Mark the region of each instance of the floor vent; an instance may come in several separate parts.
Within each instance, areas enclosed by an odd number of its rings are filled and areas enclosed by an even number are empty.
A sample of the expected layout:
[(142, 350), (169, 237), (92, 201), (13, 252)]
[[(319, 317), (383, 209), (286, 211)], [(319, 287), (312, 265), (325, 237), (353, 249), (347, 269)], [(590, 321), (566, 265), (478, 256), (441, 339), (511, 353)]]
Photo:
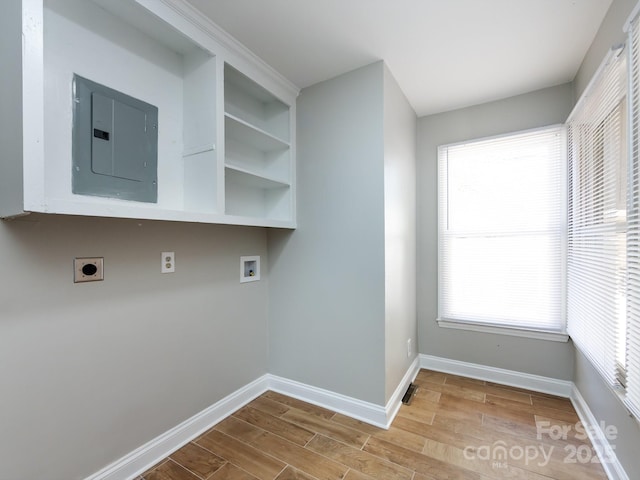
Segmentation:
[(413, 397), (417, 390), (417, 386), (415, 384), (411, 383), (408, 388), (402, 399), (402, 403), (406, 405), (410, 405), (411, 402)]

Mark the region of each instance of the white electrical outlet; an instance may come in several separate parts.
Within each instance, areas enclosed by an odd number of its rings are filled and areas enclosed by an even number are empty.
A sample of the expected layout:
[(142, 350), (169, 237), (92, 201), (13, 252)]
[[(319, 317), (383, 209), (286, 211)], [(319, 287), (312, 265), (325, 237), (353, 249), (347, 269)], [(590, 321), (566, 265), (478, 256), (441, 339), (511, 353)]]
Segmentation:
[(412, 341), (413, 340), (409, 339), (407, 341), (407, 356), (408, 358), (411, 357), (412, 353)]
[(175, 273), (175, 252), (161, 252), (161, 273)]

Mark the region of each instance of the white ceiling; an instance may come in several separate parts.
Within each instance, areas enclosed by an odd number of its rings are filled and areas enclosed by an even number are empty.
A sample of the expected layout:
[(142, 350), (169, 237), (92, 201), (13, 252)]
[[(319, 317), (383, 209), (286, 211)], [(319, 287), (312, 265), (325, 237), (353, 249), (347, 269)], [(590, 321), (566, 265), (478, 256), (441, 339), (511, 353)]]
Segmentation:
[(465, 107), (561, 84), (573, 80), (612, 0), (188, 0), (195, 6), (297, 86), (303, 88), (381, 59), (385, 61), (419, 116)]

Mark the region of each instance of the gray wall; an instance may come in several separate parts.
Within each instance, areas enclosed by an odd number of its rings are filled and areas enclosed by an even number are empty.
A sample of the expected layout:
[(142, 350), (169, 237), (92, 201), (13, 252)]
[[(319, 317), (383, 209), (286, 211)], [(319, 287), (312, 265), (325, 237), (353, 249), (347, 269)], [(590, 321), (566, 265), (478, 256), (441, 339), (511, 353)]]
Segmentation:
[(576, 351), (574, 382), (600, 425), (616, 427), (617, 433), (610, 440), (616, 455), (631, 480), (640, 478), (640, 457), (638, 453), (638, 445), (640, 445), (640, 427), (637, 421), (631, 417), (618, 396), (610, 389), (597, 371), (580, 351)]
[[(397, 83), (382, 61), (302, 90), (297, 103), (297, 189), (298, 229), (294, 232), (269, 230), (270, 268), (270, 373), (380, 405), (386, 404), (416, 356), (417, 329), (415, 307), (415, 192), (416, 116)], [(407, 355), (407, 339), (414, 345), (411, 355)]]
[[(49, 479), (53, 480), (82, 479), (195, 414), (267, 372), (267, 308), (268, 268), (265, 229), (144, 221), (33, 215), (0, 223), (0, 376), (2, 383), (0, 451), (1, 478), (15, 480)], [(104, 256), (105, 278), (104, 282), (72, 284), (72, 259), (77, 256)], [(263, 256), (262, 281), (253, 283), (239, 284), (239, 256), (256, 254)], [(160, 255), (161, 251), (176, 251), (176, 273), (160, 275)]]
[(14, 161), (15, 158), (22, 158), (22, 143), (14, 140), (22, 137), (22, 123), (11, 119), (21, 118), (22, 112), (22, 25), (22, 3), (13, 1), (4, 3), (0, 23), (0, 63), (2, 67), (2, 81), (0, 81), (0, 108), (2, 112), (0, 116), (0, 178), (0, 214), (13, 214), (22, 210), (22, 203), (17, 200), (22, 198), (22, 163)]
[[(385, 245), (385, 342), (386, 376), (385, 403), (389, 400), (417, 355), (417, 334), (415, 270), (416, 258), (416, 132), (417, 116), (386, 65), (384, 71), (384, 189)], [(411, 340), (411, 354), (408, 355), (407, 340)]]
[(302, 90), (297, 102), (297, 205), (298, 227), (294, 232), (270, 230), (268, 234), (270, 261), (269, 321), (270, 373), (377, 404), (384, 404), (385, 358), (384, 302), (385, 298), (384, 272), (383, 85), (383, 64), (379, 62)]
[(575, 99), (577, 100), (589, 83), (593, 75), (601, 64), (610, 48), (626, 41), (626, 35), (623, 31), (623, 27), (637, 1), (638, 0), (613, 0), (611, 5), (599, 29), (597, 34), (586, 55), (574, 80)]
[[(607, 425), (614, 425), (618, 430), (617, 438), (611, 442), (615, 445), (615, 451), (629, 478), (633, 479), (640, 478), (640, 458), (638, 454), (638, 445), (640, 445), (640, 427), (637, 421), (630, 417), (619, 399), (609, 388), (583, 355), (576, 350), (574, 382), (581, 393), (598, 422), (603, 422)], [(623, 25), (636, 3), (636, 0), (614, 0), (610, 9), (579, 71), (575, 81), (578, 95), (583, 91), (611, 46), (624, 40), (625, 36), (622, 31)]]
[(564, 122), (572, 109), (573, 93), (570, 83), (560, 86), (481, 105), (420, 118), (418, 122), (418, 263), (417, 274), (419, 344), (421, 353), (556, 378), (570, 380), (573, 376), (573, 359), (574, 351), (572, 344), (442, 328), (436, 324), (437, 312), (437, 149), (439, 145)]

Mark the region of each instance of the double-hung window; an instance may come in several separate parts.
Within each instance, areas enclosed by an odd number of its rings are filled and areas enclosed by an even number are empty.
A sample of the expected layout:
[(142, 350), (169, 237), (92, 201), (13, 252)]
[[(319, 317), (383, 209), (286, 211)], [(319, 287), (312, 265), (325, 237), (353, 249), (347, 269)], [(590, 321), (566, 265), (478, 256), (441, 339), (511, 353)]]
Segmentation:
[(627, 232), (627, 83), (626, 52), (621, 48), (612, 51), (577, 105), (568, 121), (569, 202), (568, 217), (568, 330), (577, 347), (585, 354), (611, 386), (624, 385), (626, 368), (625, 342), (626, 332), (627, 258), (626, 238)]
[(439, 147), (439, 324), (443, 326), (562, 340), (566, 340), (564, 298), (565, 290), (566, 190), (566, 139), (563, 125)]
[(629, 91), (630, 121), (630, 151), (627, 175), (628, 182), (627, 197), (627, 264), (626, 329), (624, 343), (625, 370), (626, 404), (636, 418), (640, 420), (640, 19), (637, 14), (628, 25), (629, 39), (629, 55), (630, 87)]
[(564, 127), (555, 127), (439, 147), (439, 324), (443, 326), (530, 335), (558, 339), (566, 327), (577, 348), (587, 357), (611, 387), (616, 389), (632, 414), (640, 420), (640, 24), (639, 6), (628, 24), (629, 46), (613, 48), (579, 101)]

